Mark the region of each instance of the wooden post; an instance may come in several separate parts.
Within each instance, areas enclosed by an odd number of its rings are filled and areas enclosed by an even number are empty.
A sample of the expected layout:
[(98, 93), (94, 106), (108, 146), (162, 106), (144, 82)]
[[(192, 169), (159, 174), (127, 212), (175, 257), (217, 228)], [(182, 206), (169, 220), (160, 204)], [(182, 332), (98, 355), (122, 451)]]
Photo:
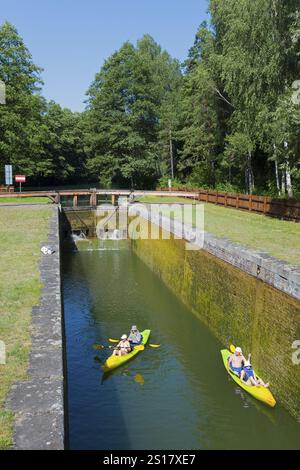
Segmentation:
[(56, 204), (60, 204), (60, 195), (58, 192), (55, 197), (55, 202)]
[(206, 191), (206, 201), (208, 204), (209, 197), (209, 193), (207, 189)]
[(266, 214), (267, 202), (267, 198), (268, 197), (264, 196), (263, 205), (263, 213)]
[(225, 194), (225, 207), (227, 207), (227, 191)]
[(249, 195), (249, 200), (248, 198), (249, 204), (249, 211), (252, 211), (252, 195), (253, 194)]
[(92, 191), (90, 195), (90, 206), (95, 207), (97, 206), (97, 195), (96, 191)]
[(236, 208), (239, 208), (239, 193), (237, 193), (236, 196)]
[(77, 207), (78, 205), (78, 196), (79, 195), (75, 194), (73, 196), (73, 207)]
[(112, 205), (115, 205), (115, 196), (116, 195), (112, 194)]

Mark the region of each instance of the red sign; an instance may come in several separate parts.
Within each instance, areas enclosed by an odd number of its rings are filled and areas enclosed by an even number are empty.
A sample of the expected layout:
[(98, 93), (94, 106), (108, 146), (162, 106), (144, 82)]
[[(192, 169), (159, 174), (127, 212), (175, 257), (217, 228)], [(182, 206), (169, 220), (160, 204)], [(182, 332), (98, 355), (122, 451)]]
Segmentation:
[(25, 183), (26, 181), (26, 176), (24, 175), (15, 175), (15, 182)]

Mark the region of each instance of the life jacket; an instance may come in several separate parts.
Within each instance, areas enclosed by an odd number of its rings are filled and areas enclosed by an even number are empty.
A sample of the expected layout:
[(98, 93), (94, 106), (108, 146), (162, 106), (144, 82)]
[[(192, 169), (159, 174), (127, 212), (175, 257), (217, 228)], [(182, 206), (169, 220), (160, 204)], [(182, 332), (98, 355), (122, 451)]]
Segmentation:
[(247, 377), (247, 379), (251, 378), (252, 376), (254, 379), (254, 372), (251, 365), (249, 366), (244, 366), (244, 368), (243, 369)]
[(121, 342), (120, 340), (118, 347), (121, 349), (129, 349), (131, 348), (130, 344), (128, 340), (122, 340)]
[(131, 332), (128, 339), (134, 344), (140, 344), (142, 340), (142, 336), (140, 332), (138, 331), (134, 331), (136, 332)]

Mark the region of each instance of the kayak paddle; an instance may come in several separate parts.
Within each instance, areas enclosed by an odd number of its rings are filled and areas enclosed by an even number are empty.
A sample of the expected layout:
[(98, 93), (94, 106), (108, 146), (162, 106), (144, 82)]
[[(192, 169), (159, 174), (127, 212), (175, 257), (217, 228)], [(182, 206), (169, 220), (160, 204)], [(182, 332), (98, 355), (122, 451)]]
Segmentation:
[[(115, 348), (112, 346), (105, 346), (101, 344), (95, 344), (94, 343), (93, 348), (97, 350), (108, 349), (117, 349), (119, 348)], [(140, 344), (142, 345), (138, 345), (134, 346), (134, 349), (141, 351), (144, 350), (144, 345)]]
[(235, 346), (231, 344), (229, 350), (230, 348), (230, 350), (233, 354), (235, 351)]
[(114, 346), (105, 346), (101, 344), (94, 344), (93, 347), (95, 350), (110, 349), (114, 348), (112, 347)]
[[(160, 346), (160, 344), (149, 344), (150, 347), (155, 348), (161, 347)], [(109, 338), (109, 342), (111, 342), (115, 343), (121, 341), (119, 340), (114, 339), (110, 338)]]

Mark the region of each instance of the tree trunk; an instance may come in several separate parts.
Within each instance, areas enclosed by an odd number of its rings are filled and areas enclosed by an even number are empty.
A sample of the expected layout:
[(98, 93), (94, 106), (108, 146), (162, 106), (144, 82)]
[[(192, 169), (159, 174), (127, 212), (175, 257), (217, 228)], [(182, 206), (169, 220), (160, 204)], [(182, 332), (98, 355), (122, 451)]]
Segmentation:
[(246, 194), (249, 194), (249, 171), (247, 166), (245, 169), (245, 182)]
[(171, 178), (174, 179), (174, 158), (173, 149), (172, 132), (170, 128), (169, 135), (169, 142), (170, 156), (171, 174)]
[(254, 177), (253, 172), (251, 167), (249, 170), (249, 190), (250, 194), (252, 194), (254, 189)]
[(282, 195), (285, 195), (286, 189), (286, 174), (285, 170), (282, 170), (281, 177), (281, 189)]
[(276, 185), (279, 196), (281, 195), (280, 184), (279, 178), (278, 165), (278, 161), (276, 157), (274, 162), (275, 164), (275, 169)]
[(292, 198), (293, 196), (293, 192), (291, 176), (289, 162), (288, 158), (287, 160), (286, 167), (286, 186), (289, 198)]
[(251, 151), (248, 151), (247, 160), (246, 177), (247, 191), (250, 195), (251, 194), (253, 193), (254, 185), (254, 176), (252, 168), (252, 156)]
[(215, 176), (215, 162), (213, 159), (211, 162), (211, 179), (210, 177), (212, 187), (214, 187), (216, 183)]
[(229, 182), (231, 185), (232, 179), (232, 168), (230, 164), (228, 170), (228, 176)]

